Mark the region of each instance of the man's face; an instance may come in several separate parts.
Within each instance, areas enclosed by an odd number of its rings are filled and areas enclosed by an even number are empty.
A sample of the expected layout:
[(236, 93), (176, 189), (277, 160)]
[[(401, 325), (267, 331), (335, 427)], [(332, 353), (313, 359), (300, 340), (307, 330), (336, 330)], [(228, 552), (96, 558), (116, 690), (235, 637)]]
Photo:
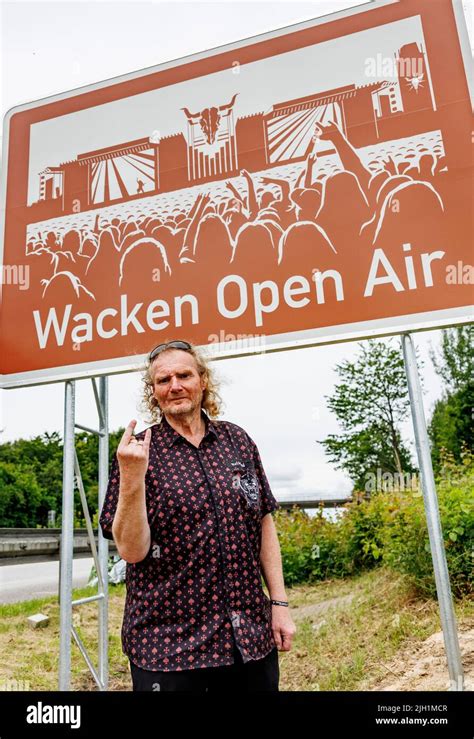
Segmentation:
[(151, 371), (154, 383), (154, 396), (157, 401), (162, 412), (168, 416), (179, 417), (193, 413), (196, 408), (200, 408), (203, 394), (207, 381), (199, 375), (195, 359), (190, 353), (177, 349), (169, 349), (159, 354), (153, 362)]

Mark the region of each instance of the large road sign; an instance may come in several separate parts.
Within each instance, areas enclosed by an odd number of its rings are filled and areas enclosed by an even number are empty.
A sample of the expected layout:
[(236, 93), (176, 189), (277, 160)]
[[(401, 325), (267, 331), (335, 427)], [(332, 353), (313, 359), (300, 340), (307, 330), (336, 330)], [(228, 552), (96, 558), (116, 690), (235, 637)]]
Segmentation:
[(451, 325), (472, 320), (472, 111), (467, 65), (468, 42), (460, 3), (449, 0), (382, 1), (305, 23), (14, 108), (4, 122), (3, 221), (3, 291), (1, 317), (1, 383), (7, 387), (130, 370), (152, 346), (171, 337), (190, 339), (220, 356), (286, 348)]

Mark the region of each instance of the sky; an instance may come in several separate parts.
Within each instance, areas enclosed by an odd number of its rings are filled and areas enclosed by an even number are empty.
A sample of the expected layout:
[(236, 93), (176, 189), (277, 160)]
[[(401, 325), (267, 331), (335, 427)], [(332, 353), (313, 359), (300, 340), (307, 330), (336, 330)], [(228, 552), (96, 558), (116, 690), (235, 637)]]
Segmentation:
[[(329, 0), (317, 2), (122, 2), (115, 0), (108, 2), (18, 2), (0, 2), (0, 108), (2, 116), (13, 106), (245, 38), (364, 3)], [(333, 393), (337, 380), (336, 365), (345, 359), (352, 360), (358, 351), (357, 342), (220, 361), (215, 367), (223, 382), (222, 391), (225, 407), (222, 417), (244, 427), (257, 444), (273, 490), (277, 498), (304, 495), (348, 495), (352, 489), (349, 477), (329, 463), (323, 448), (317, 441), (339, 431), (337, 421), (327, 407), (327, 396)], [(0, 442), (62, 429), (64, 385), (58, 384), (12, 390), (0, 390)], [(127, 424), (133, 417), (139, 420), (138, 431), (145, 426), (138, 412), (140, 377), (136, 374), (110, 376), (109, 384), (109, 417), (111, 430)], [(424, 405), (427, 418), (443, 390), (429, 357), (429, 350), (440, 345), (441, 331), (414, 333), (414, 340), (423, 363)], [(97, 418), (90, 380), (77, 382), (76, 421), (87, 426), (96, 426)], [(411, 422), (409, 418), (402, 426), (404, 436), (414, 447)], [(472, 25), (472, 0), (463, 3)]]

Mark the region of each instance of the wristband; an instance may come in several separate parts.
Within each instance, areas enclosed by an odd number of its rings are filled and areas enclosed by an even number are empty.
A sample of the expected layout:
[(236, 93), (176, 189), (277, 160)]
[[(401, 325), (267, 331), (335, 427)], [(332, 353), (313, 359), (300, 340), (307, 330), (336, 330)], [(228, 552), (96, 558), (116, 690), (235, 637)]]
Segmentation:
[(289, 603), (284, 601), (274, 600), (273, 599), (270, 601), (272, 605), (276, 605), (288, 607)]

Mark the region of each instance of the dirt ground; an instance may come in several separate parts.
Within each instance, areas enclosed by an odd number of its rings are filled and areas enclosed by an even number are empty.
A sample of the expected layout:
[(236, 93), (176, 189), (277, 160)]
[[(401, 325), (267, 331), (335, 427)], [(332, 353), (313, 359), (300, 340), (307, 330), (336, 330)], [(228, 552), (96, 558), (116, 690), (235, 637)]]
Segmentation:
[[(386, 674), (380, 680), (371, 683), (367, 689), (375, 691), (447, 691), (450, 686), (449, 676), (444, 647), (443, 635), (440, 631), (433, 634), (416, 648), (411, 647), (400, 651), (394, 659), (385, 665), (380, 665)], [(459, 625), (458, 630), (462, 661), (464, 670), (464, 689), (470, 691), (474, 690), (474, 623), (470, 625)]]
[[(385, 664), (380, 663), (381, 677), (366, 682), (360, 689), (371, 691), (445, 691), (449, 689), (450, 683), (444, 644), (443, 635), (440, 630), (415, 647), (412, 645), (399, 651), (395, 658)], [(474, 622), (457, 626), (464, 674), (464, 690), (474, 691)], [(314, 629), (325, 621), (317, 621), (330, 609), (343, 607), (351, 602), (354, 596), (350, 595), (323, 601), (317, 604), (304, 606), (291, 611), (295, 621), (308, 617), (315, 622)]]

